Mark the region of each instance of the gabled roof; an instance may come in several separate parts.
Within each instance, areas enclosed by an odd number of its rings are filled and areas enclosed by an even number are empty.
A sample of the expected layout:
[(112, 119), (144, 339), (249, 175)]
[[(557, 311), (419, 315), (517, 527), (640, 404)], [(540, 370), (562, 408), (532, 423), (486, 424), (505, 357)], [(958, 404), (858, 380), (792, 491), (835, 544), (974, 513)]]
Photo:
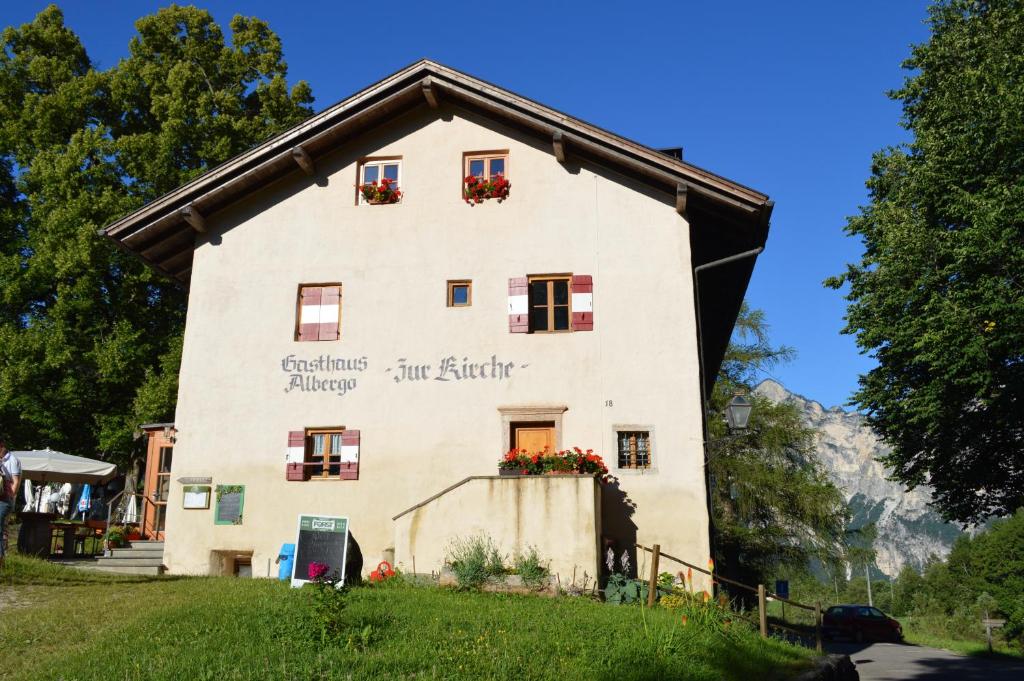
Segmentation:
[(609, 167), (646, 182), (674, 197), (681, 212), (696, 202), (716, 211), (731, 222), (764, 228), (772, 206), (765, 195), (672, 156), (614, 134), (496, 86), (429, 60), (421, 60), (315, 115), (295, 127), (214, 168), (203, 175), (113, 223), (100, 231), (159, 271), (188, 286), (196, 233), (205, 231), (205, 217), (223, 209), (261, 187), (285, 175), (304, 171), (311, 174), (317, 157), (332, 152), (343, 142), (416, 106), (437, 107), (442, 100), (472, 110), (549, 140), (557, 158), (578, 157)]
[[(420, 105), (435, 109), (449, 104), (490, 118), (549, 143), (556, 159), (596, 164), (653, 187), (664, 194), (689, 221), (693, 267), (765, 246), (773, 203), (764, 194), (682, 160), (680, 149), (658, 151), (436, 62), (421, 60), (315, 115), (287, 131), (214, 168), (203, 175), (99, 231), (122, 248), (136, 254), (155, 269), (187, 286), (190, 278), (197, 233), (206, 232), (205, 218), (286, 175), (302, 172), (313, 176), (317, 158), (336, 150), (347, 141)], [(754, 258), (744, 258), (701, 273), (699, 339), (704, 360), (702, 381), (707, 391), (713, 385), (753, 270)]]

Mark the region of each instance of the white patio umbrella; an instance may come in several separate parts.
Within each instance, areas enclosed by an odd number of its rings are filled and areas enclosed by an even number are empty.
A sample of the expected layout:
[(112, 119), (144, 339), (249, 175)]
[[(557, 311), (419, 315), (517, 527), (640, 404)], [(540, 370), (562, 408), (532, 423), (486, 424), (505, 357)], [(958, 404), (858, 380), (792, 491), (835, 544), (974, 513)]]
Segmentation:
[(114, 478), (117, 474), (116, 466), (111, 463), (85, 458), (47, 449), (43, 450), (21, 451), (11, 453), (21, 461), (23, 479), (41, 482), (57, 482), (103, 484)]
[(25, 505), (22, 511), (31, 511), (35, 500), (31, 481), (25, 479), (23, 486), (24, 491)]
[(128, 501), (125, 507), (122, 523), (127, 524), (132, 524), (138, 522), (138, 514), (136, 501), (136, 497), (134, 495), (128, 497)]

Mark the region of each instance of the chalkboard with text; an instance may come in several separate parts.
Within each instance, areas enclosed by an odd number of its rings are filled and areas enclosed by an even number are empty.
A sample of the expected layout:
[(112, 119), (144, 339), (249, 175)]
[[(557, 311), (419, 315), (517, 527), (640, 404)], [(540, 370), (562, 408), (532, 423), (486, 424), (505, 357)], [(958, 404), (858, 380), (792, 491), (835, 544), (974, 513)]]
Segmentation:
[(217, 485), (216, 491), (215, 525), (241, 525), (242, 521), (245, 489), (243, 485)]
[(348, 518), (333, 516), (299, 515), (296, 548), (291, 585), (297, 587), (309, 582), (308, 573), (310, 564), (314, 562), (326, 564), (331, 574), (337, 572), (340, 577), (340, 583), (344, 583), (346, 558), (348, 539)]

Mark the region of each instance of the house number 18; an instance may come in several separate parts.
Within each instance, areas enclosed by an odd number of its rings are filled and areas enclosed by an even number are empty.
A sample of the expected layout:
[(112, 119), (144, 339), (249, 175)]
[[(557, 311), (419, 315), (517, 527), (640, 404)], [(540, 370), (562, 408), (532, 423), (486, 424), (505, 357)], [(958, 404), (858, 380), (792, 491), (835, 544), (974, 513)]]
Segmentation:
[(608, 407), (613, 407), (613, 401), (611, 400), (606, 400), (605, 402), (605, 406)]

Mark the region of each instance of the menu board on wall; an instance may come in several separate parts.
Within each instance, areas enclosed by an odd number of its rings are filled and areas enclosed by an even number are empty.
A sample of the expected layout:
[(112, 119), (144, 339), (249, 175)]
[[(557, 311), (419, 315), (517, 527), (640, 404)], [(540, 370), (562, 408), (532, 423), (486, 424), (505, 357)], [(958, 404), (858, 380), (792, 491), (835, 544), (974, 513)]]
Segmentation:
[(188, 509), (210, 509), (211, 488), (209, 485), (188, 485), (183, 487), (183, 508)]
[(220, 525), (242, 525), (245, 487), (241, 485), (217, 485), (216, 490), (216, 499), (215, 524)]
[(291, 583), (293, 587), (301, 586), (309, 581), (308, 576), (309, 567), (314, 562), (325, 564), (331, 574), (337, 572), (340, 576), (340, 583), (344, 584), (346, 556), (348, 539), (348, 518), (333, 516), (299, 515), (295, 557)]

